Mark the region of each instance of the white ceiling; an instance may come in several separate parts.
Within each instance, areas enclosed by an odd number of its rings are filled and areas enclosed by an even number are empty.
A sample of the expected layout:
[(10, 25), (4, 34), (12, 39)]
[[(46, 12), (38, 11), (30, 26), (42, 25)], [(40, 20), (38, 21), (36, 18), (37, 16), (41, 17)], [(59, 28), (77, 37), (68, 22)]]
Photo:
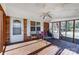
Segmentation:
[(8, 16), (19, 17), (24, 18), (25, 17), (33, 19), (38, 19), (38, 20), (42, 19), (40, 16), (42, 13), (47, 12), (49, 11), (53, 18), (52, 21), (53, 19), (57, 19), (61, 18), (59, 19), (64, 18), (68, 18), (72, 17), (70, 18), (74, 17), (78, 17), (79, 15), (79, 4), (77, 3), (4, 3), (6, 4), (1, 4), (5, 11)]

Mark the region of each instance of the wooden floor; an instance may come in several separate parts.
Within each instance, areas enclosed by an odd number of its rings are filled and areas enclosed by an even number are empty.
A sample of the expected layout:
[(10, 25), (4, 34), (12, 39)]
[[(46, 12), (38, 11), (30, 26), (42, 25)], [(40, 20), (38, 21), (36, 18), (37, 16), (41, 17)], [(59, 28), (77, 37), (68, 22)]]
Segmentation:
[(77, 53), (67, 50), (69, 49), (65, 49), (62, 51), (62, 50), (61, 48), (55, 45), (54, 45), (47, 41), (40, 39), (41, 40), (36, 40), (22, 43), (11, 45), (10, 45), (6, 47), (4, 55), (56, 55), (61, 51), (63, 52), (61, 53), (61, 55), (68, 55), (71, 54), (69, 55), (75, 54)]
[(33, 40), (35, 41), (26, 42), (12, 45), (6, 47), (5, 53), (3, 54), (7, 55), (5, 54), (10, 55), (26, 55), (31, 53), (41, 48), (50, 44), (50, 43), (43, 40)]

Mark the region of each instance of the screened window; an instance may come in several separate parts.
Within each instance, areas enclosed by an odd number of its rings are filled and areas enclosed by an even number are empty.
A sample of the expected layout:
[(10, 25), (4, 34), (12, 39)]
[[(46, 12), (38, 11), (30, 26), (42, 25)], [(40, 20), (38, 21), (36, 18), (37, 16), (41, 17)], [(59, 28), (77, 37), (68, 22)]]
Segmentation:
[(20, 35), (21, 33), (21, 21), (17, 20), (14, 20), (13, 23), (13, 35)]

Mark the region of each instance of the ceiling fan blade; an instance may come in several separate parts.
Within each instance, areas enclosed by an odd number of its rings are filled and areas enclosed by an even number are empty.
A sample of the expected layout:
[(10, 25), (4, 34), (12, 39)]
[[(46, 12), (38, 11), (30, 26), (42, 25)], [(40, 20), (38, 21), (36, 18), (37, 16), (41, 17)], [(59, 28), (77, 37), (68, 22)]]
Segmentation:
[(51, 14), (50, 16), (49, 14), (48, 17), (52, 18)]
[(45, 16), (43, 16), (43, 19), (45, 19)]

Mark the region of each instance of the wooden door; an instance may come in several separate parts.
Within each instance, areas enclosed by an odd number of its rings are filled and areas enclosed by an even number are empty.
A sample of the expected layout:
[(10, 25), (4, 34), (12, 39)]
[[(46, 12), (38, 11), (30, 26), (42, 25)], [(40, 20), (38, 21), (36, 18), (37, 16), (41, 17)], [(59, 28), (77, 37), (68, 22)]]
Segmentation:
[(49, 23), (48, 22), (44, 22), (44, 30), (46, 33), (49, 29)]

